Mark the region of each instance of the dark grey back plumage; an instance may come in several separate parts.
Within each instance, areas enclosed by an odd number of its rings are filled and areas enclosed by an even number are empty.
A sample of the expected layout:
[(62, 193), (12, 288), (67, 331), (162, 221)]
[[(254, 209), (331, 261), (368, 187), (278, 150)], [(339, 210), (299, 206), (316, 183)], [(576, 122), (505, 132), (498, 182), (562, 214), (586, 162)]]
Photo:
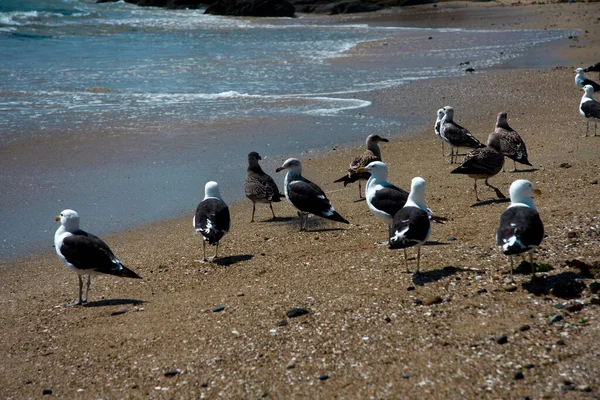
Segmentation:
[(332, 211), (332, 207), (331, 203), (321, 188), (314, 183), (304, 178), (291, 181), (287, 190), (290, 202), (299, 210), (306, 213), (311, 213), (320, 217), (344, 223), (350, 223), (345, 219), (336, 211)]
[(195, 228), (198, 233), (200, 233), (209, 244), (213, 245), (217, 244), (224, 235), (224, 234), (228, 232), (230, 227), (230, 215), (228, 207), (223, 200), (217, 198), (209, 197), (198, 204), (196, 211), (194, 221)]
[(81, 230), (74, 231), (72, 236), (68, 236), (64, 239), (60, 248), (61, 253), (69, 263), (79, 270), (88, 270), (91, 272), (126, 277), (137, 278), (142, 279), (137, 274), (127, 268), (116, 258), (111, 250), (106, 243), (96, 236)]
[(461, 126), (452, 120), (443, 119), (440, 125), (440, 134), (451, 146), (455, 147), (478, 148), (485, 146), (465, 128)]
[[(430, 229), (430, 221), (428, 213), (417, 207), (409, 207), (401, 208), (394, 216), (393, 221), (390, 231), (389, 246), (390, 249), (397, 249), (411, 247), (423, 242), (427, 239)], [(401, 238), (397, 238), (398, 234), (405, 231)]]
[(584, 72), (600, 72), (600, 62), (597, 63), (589, 66), (584, 69)]
[[(524, 206), (518, 206), (514, 207), (510, 207), (503, 212), (500, 219), (500, 224), (497, 233), (497, 246), (505, 246), (503, 250), (505, 255), (514, 255), (527, 252), (540, 245), (544, 236), (544, 227), (538, 212), (532, 208)], [(505, 243), (513, 243), (506, 246)]]
[(594, 100), (587, 100), (589, 101), (582, 102), (580, 105), (580, 109), (585, 118), (590, 119), (596, 119), (600, 120), (600, 103)]
[(405, 204), (408, 198), (409, 193), (402, 189), (390, 184), (390, 185), (376, 191), (375, 195), (371, 201), (372, 206), (379, 210), (388, 214), (393, 217)]

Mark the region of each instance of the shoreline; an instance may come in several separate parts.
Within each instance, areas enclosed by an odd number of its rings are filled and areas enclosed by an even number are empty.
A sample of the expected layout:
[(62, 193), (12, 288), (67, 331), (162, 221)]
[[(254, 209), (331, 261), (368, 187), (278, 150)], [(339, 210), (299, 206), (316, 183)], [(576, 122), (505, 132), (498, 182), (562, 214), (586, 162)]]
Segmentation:
[[(347, 144), (302, 158), (305, 176), (324, 188), (337, 211), (351, 222), (350, 227), (310, 217), (308, 233), (296, 233), (297, 217), (285, 200), (273, 206), (280, 220), (271, 223), (269, 207), (258, 205), (255, 224), (250, 224), (251, 203), (245, 199), (230, 205), (233, 227), (222, 241), (220, 264), (198, 264), (202, 244), (191, 228), (191, 216), (157, 222), (143, 228), (102, 236), (121, 260), (145, 279), (141, 282), (109, 277), (93, 278), (90, 307), (63, 307), (76, 294), (76, 280), (51, 251), (0, 267), (0, 304), (5, 305), (1, 349), (7, 360), (0, 368), (0, 397), (37, 397), (47, 388), (62, 397), (168, 398), (173, 397), (252, 398), (266, 395), (273, 398), (524, 398), (595, 398), (600, 387), (600, 355), (596, 350), (600, 311), (589, 285), (600, 278), (595, 266), (585, 278), (566, 261), (576, 259), (594, 266), (600, 258), (600, 221), (594, 200), (598, 195), (597, 137), (582, 138), (586, 125), (576, 111), (582, 93), (573, 87), (572, 66), (543, 70), (499, 70), (449, 79), (422, 81), (372, 94), (373, 105), (366, 112), (383, 116), (401, 113), (423, 119), (424, 125), (381, 145), (383, 161), (390, 167), (390, 182), (407, 189), (413, 176), (422, 176), (427, 182), (426, 204), (438, 215), (450, 218), (446, 224), (433, 226), (430, 240), (440, 244), (423, 247), (420, 278), (404, 273), (402, 254), (373, 244), (386, 238), (385, 227), (371, 215), (364, 201), (355, 203), (358, 187), (332, 183), (346, 170), (348, 162), (364, 148)], [(539, 292), (527, 284), (531, 276), (516, 273), (517, 290), (505, 290), (509, 262), (496, 248), (492, 235), (506, 203), (492, 203), (474, 207), (473, 179), (448, 174), (452, 167), (441, 157), (439, 139), (432, 134), (436, 109), (449, 103), (456, 109), (456, 120), (483, 141), (491, 131), (498, 111), (507, 111), (509, 122), (525, 139), (535, 172), (500, 173), (489, 181), (504, 192), (515, 178), (530, 179), (544, 194), (535, 200), (548, 236), (536, 255), (537, 262), (553, 266)], [(566, 47), (559, 52), (579, 66), (600, 54), (599, 24), (561, 14), (558, 24), (582, 23), (589, 32), (578, 41), (577, 48)], [(564, 280), (577, 296), (561, 297), (547, 285)], [(309, 314), (298, 319), (284, 316), (290, 307), (307, 307)], [(540, 20), (573, 4), (548, 4)], [(576, 3), (578, 12), (593, 10), (592, 5)], [(481, 189), (480, 197), (493, 200), (493, 192)], [(81, 226), (94, 232), (85, 215)], [(558, 314), (564, 319), (553, 324), (548, 321)], [(212, 312), (219, 304), (226, 307), (223, 312)], [(121, 307), (125, 314), (110, 315)], [(178, 370), (174, 377), (164, 372)]]

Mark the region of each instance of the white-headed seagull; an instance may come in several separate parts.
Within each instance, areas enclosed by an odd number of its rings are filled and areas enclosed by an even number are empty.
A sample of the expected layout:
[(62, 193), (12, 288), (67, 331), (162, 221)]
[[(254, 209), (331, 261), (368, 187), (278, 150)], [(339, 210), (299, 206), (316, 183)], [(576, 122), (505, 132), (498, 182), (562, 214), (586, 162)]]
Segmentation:
[(581, 99), (579, 109), (580, 115), (585, 119), (587, 123), (586, 132), (585, 136), (587, 136), (589, 131), (589, 123), (594, 121), (594, 136), (597, 136), (597, 124), (600, 120), (600, 103), (593, 99), (592, 95), (594, 91), (593, 87), (589, 85), (585, 85), (583, 88), (584, 94)]
[(533, 270), (533, 274), (535, 274), (535, 270), (532, 253), (541, 243), (544, 237), (544, 226), (537, 210), (533, 202), (533, 198), (534, 194), (540, 194), (539, 190), (534, 189), (533, 185), (528, 180), (515, 180), (510, 187), (510, 194), (511, 204), (502, 214), (500, 218), (500, 223), (496, 235), (496, 240), (497, 244), (502, 250), (505, 255), (509, 256), (511, 281), (513, 277), (513, 256), (521, 254), (529, 253), (529, 260)]
[(454, 113), (454, 109), (447, 105), (444, 109), (444, 116), (442, 119), (440, 126), (440, 136), (447, 141), (451, 148), (451, 164), (454, 163), (454, 149), (456, 148), (456, 154), (458, 157), (458, 148), (474, 148), (474, 149), (486, 147), (465, 128), (453, 121)]
[(293, 207), (297, 209), (300, 220), (299, 231), (306, 230), (306, 226), (308, 219), (308, 214), (313, 214), (323, 218), (348, 224), (349, 222), (338, 213), (331, 204), (323, 191), (319, 186), (302, 176), (302, 164), (298, 159), (290, 158), (284, 162), (282, 166), (276, 169), (276, 173), (286, 169), (287, 171), (284, 182), (284, 190), (286, 198)]
[(578, 68), (575, 70), (576, 74), (575, 79), (575, 84), (577, 88), (582, 88), (587, 85), (589, 85), (593, 87), (594, 91), (599, 92), (600, 92), (600, 84), (597, 83), (585, 77), (584, 72), (585, 72), (583, 68)]
[[(91, 282), (91, 275), (103, 274), (141, 279), (137, 274), (124, 266), (115, 256), (106, 243), (96, 236), (86, 232), (79, 227), (79, 217), (76, 211), (68, 209), (63, 211), (54, 219), (61, 224), (54, 236), (55, 249), (58, 256), (68, 268), (77, 274), (79, 285), (79, 298), (69, 306), (82, 305), (88, 301), (88, 295)], [(83, 275), (88, 275), (85, 296), (83, 296)]]
[(429, 213), (425, 200), (425, 180), (419, 176), (412, 179), (410, 193), (404, 207), (395, 214), (390, 232), (389, 245), (389, 249), (403, 249), (407, 272), (409, 272), (406, 248), (411, 247), (417, 247), (417, 266), (416, 273), (419, 273), (420, 263), (420, 248), (426, 242), (429, 237), (431, 229)]
[(193, 220), (193, 226), (196, 232), (203, 236), (203, 257), (202, 262), (207, 261), (206, 254), (206, 243), (216, 246), (215, 255), (210, 259), (214, 260), (217, 256), (218, 252), (219, 243), (222, 238), (231, 229), (231, 221), (228, 207), (221, 197), (219, 189), (218, 182), (210, 181), (205, 184), (205, 194), (204, 198), (198, 205)]
[(444, 158), (445, 154), (445, 151), (444, 144), (446, 140), (441, 136), (441, 131), (440, 133), (441, 126), (441, 122), (445, 114), (444, 108), (440, 108), (442, 109), (438, 109), (436, 121), (434, 125), (434, 132), (435, 134), (440, 140), (442, 148), (442, 155)]

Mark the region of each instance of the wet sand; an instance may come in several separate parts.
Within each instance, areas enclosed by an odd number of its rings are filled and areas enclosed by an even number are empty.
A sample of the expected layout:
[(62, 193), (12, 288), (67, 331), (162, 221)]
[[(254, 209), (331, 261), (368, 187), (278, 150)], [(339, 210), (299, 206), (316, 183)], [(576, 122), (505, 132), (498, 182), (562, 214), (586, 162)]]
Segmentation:
[[(353, 224), (347, 226), (310, 218), (308, 233), (298, 233), (295, 211), (285, 202), (274, 205), (279, 219), (271, 222), (268, 207), (258, 207), (256, 223), (250, 225), (250, 202), (231, 204), (233, 229), (223, 240), (218, 264), (200, 264), (201, 242), (191, 229), (191, 215), (104, 237), (124, 263), (145, 278), (142, 282), (101, 276), (93, 280), (89, 307), (63, 307), (76, 295), (76, 278), (60, 262), (52, 250), (0, 267), (0, 302), (4, 308), (1, 334), (0, 397), (40, 397), (45, 388), (64, 398), (258, 398), (262, 396), (281, 398), (596, 398), (600, 384), (600, 361), (597, 343), (600, 316), (599, 299), (588, 285), (599, 278), (600, 271), (593, 267), (587, 274), (566, 264), (575, 258), (593, 266), (600, 257), (600, 222), (598, 218), (598, 138), (582, 138), (586, 125), (576, 111), (582, 93), (573, 87), (573, 68), (598, 62), (600, 25), (593, 13), (599, 8), (593, 3), (504, 6), (477, 3), (457, 24), (466, 27), (482, 25), (479, 12), (505, 15), (507, 9), (514, 9), (502, 26), (513, 28), (554, 26), (584, 30), (577, 40), (555, 50), (570, 63), (551, 70), (495, 71), (449, 80), (429, 80), (375, 93), (369, 112), (383, 115), (401, 112), (429, 122), (382, 146), (383, 159), (390, 167), (390, 182), (407, 189), (414, 175), (427, 179), (427, 206), (450, 220), (445, 225), (434, 224), (430, 240), (439, 244), (423, 247), (420, 277), (404, 273), (402, 254), (373, 244), (385, 239), (386, 229), (372, 216), (364, 202), (355, 202), (358, 188), (330, 183), (343, 174), (348, 163), (363, 148), (338, 145), (318, 157), (303, 155), (305, 175), (323, 187), (338, 211)], [(496, 249), (493, 238), (499, 216), (508, 204), (494, 201), (493, 192), (481, 188), (480, 196), (489, 201), (476, 207), (471, 178), (451, 174), (432, 127), (436, 109), (449, 103), (456, 109), (456, 119), (483, 141), (492, 129), (498, 111), (508, 111), (509, 122), (525, 139), (535, 171), (501, 174), (489, 180), (506, 192), (513, 179), (527, 178), (544, 192), (536, 201), (548, 234), (536, 255), (537, 261), (555, 269), (530, 285), (530, 275), (516, 274), (518, 290), (506, 286), (508, 260)], [(287, 309), (306, 306), (310, 314), (297, 318), (286, 318)], [(439, 295), (440, 304), (420, 305), (417, 300), (434, 302)], [(442, 3), (439, 7), (458, 7), (466, 3)], [(95, 232), (84, 215), (82, 226)], [(409, 8), (417, 14), (431, 6)], [(212, 312), (219, 305), (226, 306), (223, 312)], [(127, 313), (111, 315), (124, 306)], [(564, 319), (550, 324), (556, 314)]]

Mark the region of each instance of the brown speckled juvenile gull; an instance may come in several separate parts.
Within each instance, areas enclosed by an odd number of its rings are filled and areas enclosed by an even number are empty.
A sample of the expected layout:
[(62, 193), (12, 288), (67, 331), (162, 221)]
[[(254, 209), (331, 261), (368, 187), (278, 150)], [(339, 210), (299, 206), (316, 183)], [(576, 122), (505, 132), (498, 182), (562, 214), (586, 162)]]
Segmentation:
[(245, 180), (244, 189), (246, 197), (252, 201), (253, 205), (251, 221), (249, 222), (254, 222), (254, 219), (256, 203), (262, 203), (269, 204), (272, 214), (274, 220), (275, 216), (272, 205), (272, 202), (281, 202), (281, 196), (278, 188), (272, 177), (265, 173), (258, 162), (263, 158), (256, 152), (252, 152), (248, 154), (248, 162), (247, 175)]
[(366, 138), (366, 146), (367, 148), (363, 154), (355, 158), (350, 164), (346, 175), (334, 181), (335, 182), (343, 182), (345, 186), (350, 183), (358, 181), (359, 185), (359, 199), (362, 199), (361, 184), (361, 180), (368, 180), (370, 176), (370, 173), (366, 172), (357, 173), (357, 169), (366, 166), (375, 161), (381, 161), (381, 152), (378, 143), (383, 142), (387, 142), (389, 140), (378, 135), (372, 134)]
[(520, 135), (510, 127), (507, 121), (507, 112), (500, 112), (498, 115), (496, 125), (494, 132), (489, 135), (487, 145), (495, 148), (499, 148), (501, 153), (505, 156), (513, 160), (514, 164), (514, 168), (512, 172), (517, 171), (516, 162), (527, 165), (532, 166), (528, 159), (528, 156), (526, 146)]

